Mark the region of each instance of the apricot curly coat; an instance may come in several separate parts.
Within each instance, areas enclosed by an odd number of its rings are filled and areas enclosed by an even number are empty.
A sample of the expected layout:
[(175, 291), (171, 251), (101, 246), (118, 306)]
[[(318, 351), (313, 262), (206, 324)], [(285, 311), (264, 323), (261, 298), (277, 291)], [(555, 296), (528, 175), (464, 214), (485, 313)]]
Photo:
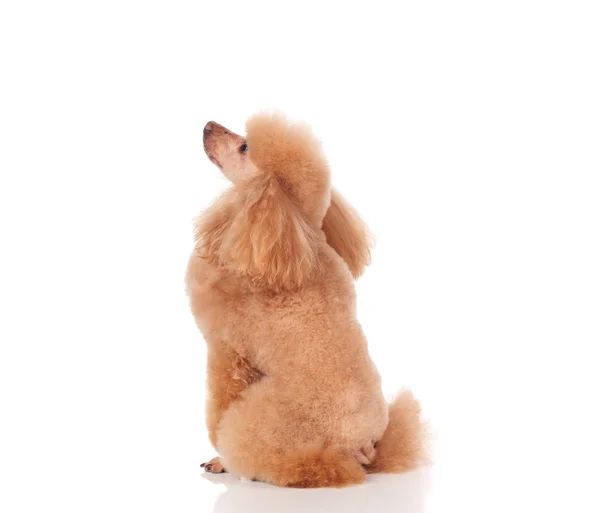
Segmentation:
[(391, 405), (386, 404), (381, 391), (380, 376), (368, 353), (366, 340), (356, 318), (354, 279), (362, 273), (370, 258), (368, 230), (355, 212), (331, 186), (329, 169), (319, 142), (306, 125), (290, 122), (279, 114), (259, 114), (247, 121), (247, 139), (211, 121), (203, 131), (206, 153), (234, 184), (197, 220), (195, 248), (185, 277), (193, 315), (208, 344), (208, 391), (207, 420), (210, 440), (221, 456), (205, 466), (214, 472), (227, 470), (239, 476), (291, 487), (341, 486), (363, 482), (367, 472), (401, 472), (416, 467), (424, 458), (420, 407), (409, 391), (403, 391)]

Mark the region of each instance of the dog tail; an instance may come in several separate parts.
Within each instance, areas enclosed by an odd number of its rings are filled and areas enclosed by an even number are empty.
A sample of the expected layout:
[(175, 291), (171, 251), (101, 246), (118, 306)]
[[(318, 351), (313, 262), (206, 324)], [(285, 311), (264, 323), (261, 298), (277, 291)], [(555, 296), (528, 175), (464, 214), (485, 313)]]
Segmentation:
[(421, 419), (421, 406), (409, 390), (402, 390), (389, 407), (389, 422), (381, 440), (376, 443), (376, 453), (374, 461), (365, 467), (368, 473), (399, 473), (412, 470), (428, 462), (426, 443), (426, 433), (425, 426)]
[(366, 475), (365, 471), (355, 458), (332, 449), (320, 449), (314, 448), (287, 454), (274, 465), (270, 465), (266, 475), (260, 476), (266, 481), (281, 486), (299, 488), (340, 487), (362, 483), (365, 479)]

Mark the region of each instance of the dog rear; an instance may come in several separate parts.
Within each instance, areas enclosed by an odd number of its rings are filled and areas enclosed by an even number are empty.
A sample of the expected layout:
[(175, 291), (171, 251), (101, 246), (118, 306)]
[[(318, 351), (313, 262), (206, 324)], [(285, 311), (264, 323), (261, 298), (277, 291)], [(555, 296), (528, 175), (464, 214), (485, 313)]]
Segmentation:
[(363, 482), (367, 473), (401, 473), (416, 469), (427, 462), (426, 435), (424, 423), (420, 417), (421, 407), (410, 391), (404, 389), (389, 406), (389, 423), (381, 439), (375, 445), (375, 451), (370, 463), (362, 464), (354, 457), (328, 449), (308, 450), (291, 454), (284, 460), (273, 461), (268, 471), (268, 480), (282, 486), (302, 488), (327, 487), (342, 487)]

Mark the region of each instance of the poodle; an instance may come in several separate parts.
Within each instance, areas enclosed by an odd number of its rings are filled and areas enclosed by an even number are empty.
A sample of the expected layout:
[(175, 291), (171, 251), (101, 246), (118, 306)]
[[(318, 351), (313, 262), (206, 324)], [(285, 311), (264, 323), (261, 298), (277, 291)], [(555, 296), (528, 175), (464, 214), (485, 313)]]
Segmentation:
[(403, 391), (389, 406), (382, 395), (380, 377), (369, 355), (365, 337), (356, 317), (354, 281), (370, 262), (370, 239), (368, 230), (353, 208), (331, 187), (330, 172), (320, 144), (307, 125), (290, 121), (280, 114), (262, 113), (248, 119), (245, 138), (212, 121), (204, 127), (204, 146), (208, 157), (233, 184), (196, 222), (195, 247), (187, 268), (186, 285), (194, 318), (207, 342), (207, 423), (210, 440), (220, 456), (202, 465), (207, 472), (224, 472), (285, 487), (339, 487), (363, 482), (367, 473), (408, 471), (424, 462), (424, 445), (420, 406), (409, 391)]

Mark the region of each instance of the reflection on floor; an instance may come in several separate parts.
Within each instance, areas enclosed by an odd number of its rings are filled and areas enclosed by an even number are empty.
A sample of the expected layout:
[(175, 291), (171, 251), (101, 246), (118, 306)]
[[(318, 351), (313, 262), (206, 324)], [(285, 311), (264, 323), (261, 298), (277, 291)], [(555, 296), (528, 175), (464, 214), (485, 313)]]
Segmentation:
[(226, 489), (217, 499), (212, 513), (296, 513), (302, 512), (353, 513), (363, 512), (367, 513), (424, 513), (430, 478), (430, 469), (422, 469), (402, 475), (370, 475), (364, 484), (340, 489), (292, 489), (280, 488), (263, 483), (242, 481), (228, 474), (203, 474), (204, 478), (216, 486), (224, 485)]

